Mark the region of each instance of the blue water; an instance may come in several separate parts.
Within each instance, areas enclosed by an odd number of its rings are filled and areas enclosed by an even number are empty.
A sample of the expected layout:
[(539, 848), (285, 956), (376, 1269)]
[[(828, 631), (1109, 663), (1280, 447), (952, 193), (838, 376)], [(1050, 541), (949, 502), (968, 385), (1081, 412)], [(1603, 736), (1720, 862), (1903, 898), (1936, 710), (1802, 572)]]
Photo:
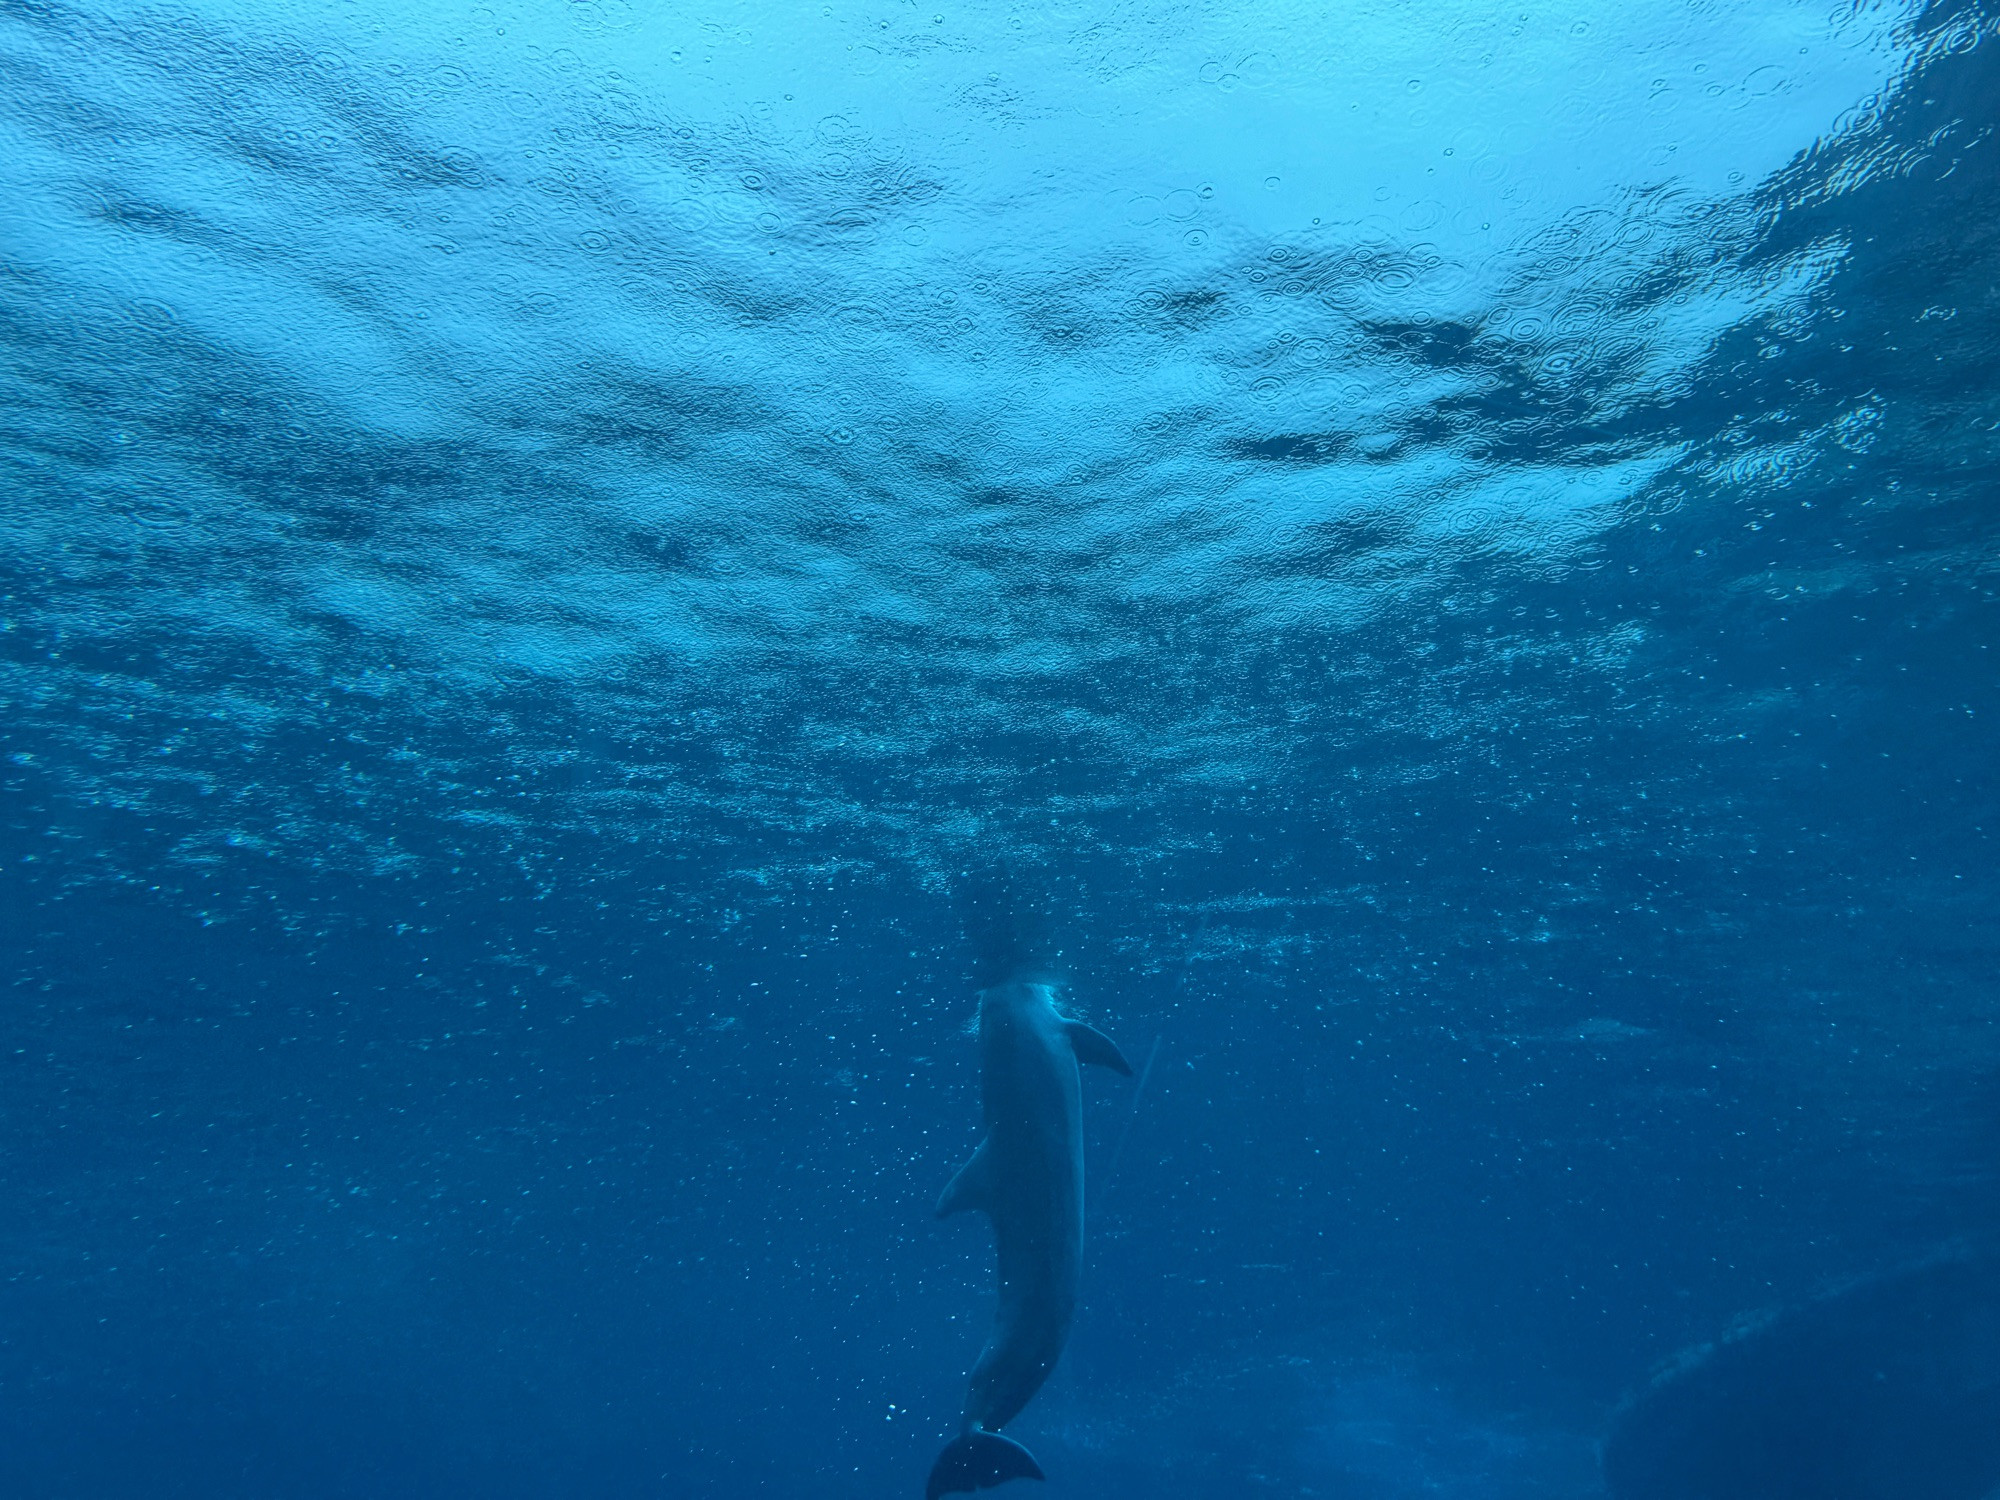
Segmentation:
[(990, 1311), (988, 1238), (929, 1207), (978, 1135), (972, 951), (953, 891), (975, 866), (1028, 870), (1053, 909), (1070, 1002), (1153, 1072), (1086, 1078), (1091, 1227), (1081, 1315), (1061, 1369), (1016, 1426), (1062, 1497), (1579, 1497), (1603, 1494), (1598, 1444), (1659, 1364), (1736, 1326), (2000, 1229), (2000, 598), (2000, 13), (1976, 7), (1735, 0), (1562, 4), (777, 3), (0, 0), (0, 754), (5, 990), (0, 1057), (0, 1490), (28, 1497), (912, 1497), (957, 1411)]

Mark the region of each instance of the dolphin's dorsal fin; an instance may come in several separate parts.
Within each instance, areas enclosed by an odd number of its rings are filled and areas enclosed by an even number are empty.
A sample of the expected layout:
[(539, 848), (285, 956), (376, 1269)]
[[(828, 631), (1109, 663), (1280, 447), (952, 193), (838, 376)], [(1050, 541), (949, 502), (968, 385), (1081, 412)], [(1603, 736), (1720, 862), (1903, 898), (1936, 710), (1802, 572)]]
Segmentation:
[(1065, 1029), (1079, 1062), (1107, 1067), (1127, 1077), (1132, 1076), (1133, 1070), (1116, 1045), (1109, 1038), (1083, 1022), (1072, 1020), (1064, 1022)]
[(968, 1210), (990, 1211), (989, 1177), (990, 1173), (989, 1139), (982, 1142), (972, 1156), (947, 1185), (938, 1202), (935, 1213), (940, 1219)]

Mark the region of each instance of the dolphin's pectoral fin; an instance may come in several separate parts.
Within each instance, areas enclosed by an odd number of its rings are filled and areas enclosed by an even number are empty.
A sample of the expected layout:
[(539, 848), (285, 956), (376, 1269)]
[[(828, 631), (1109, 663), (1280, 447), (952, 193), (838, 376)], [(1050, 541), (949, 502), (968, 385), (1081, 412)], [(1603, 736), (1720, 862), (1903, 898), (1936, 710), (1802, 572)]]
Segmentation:
[(943, 1218), (966, 1210), (989, 1210), (990, 1200), (988, 1178), (990, 1174), (988, 1142), (983, 1142), (945, 1188), (936, 1207), (936, 1217)]
[(1046, 1479), (1043, 1470), (1025, 1447), (997, 1433), (974, 1429), (951, 1442), (937, 1458), (926, 1486), (926, 1500), (939, 1500), (943, 1495), (995, 1487), (1015, 1478)]
[(1116, 1045), (1106, 1036), (1080, 1021), (1071, 1020), (1063, 1024), (1079, 1062), (1107, 1067), (1127, 1077), (1132, 1076), (1133, 1070)]

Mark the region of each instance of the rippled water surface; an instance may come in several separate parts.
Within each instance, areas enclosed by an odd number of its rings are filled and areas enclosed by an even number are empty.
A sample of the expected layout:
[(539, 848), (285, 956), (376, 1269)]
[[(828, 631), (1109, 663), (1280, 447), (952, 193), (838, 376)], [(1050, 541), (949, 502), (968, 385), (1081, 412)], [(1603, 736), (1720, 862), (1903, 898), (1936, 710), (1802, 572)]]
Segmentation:
[(1061, 1371), (1019, 1424), (1061, 1495), (1591, 1496), (1613, 1413), (1661, 1361), (1767, 1310), (1986, 1236), (2000, 1219), (1994, 736), (2000, 576), (2000, 14), (1979, 6), (1648, 0), (1627, 4), (728, 4), (0, 1), (0, 874), (9, 986), (0, 1020), (0, 1476), (23, 1496), (910, 1495), (954, 1421), (991, 1281), (983, 1232), (928, 1207), (977, 1134), (970, 954), (952, 891), (969, 868), (1024, 869), (1054, 907), (1072, 1003), (1154, 1066), (1146, 1088), (1089, 1078), (1092, 1234), (1082, 1317)]

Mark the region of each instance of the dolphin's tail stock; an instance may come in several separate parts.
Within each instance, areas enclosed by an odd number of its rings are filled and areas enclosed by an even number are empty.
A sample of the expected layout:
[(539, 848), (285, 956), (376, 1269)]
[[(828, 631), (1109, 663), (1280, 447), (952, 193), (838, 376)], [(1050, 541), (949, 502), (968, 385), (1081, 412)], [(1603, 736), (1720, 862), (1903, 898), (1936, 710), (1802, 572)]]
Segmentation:
[(1045, 1479), (1045, 1474), (1031, 1453), (1022, 1445), (998, 1433), (974, 1428), (955, 1439), (941, 1452), (930, 1473), (926, 1489), (926, 1500), (936, 1500), (947, 1494), (991, 1488), (1016, 1478)]
[(1050, 973), (1055, 955), (1050, 930), (1052, 923), (1045, 896), (1039, 900), (1023, 893), (1044, 887), (1046, 882), (1035, 878), (1035, 873), (993, 864), (966, 871), (959, 880), (958, 902), (974, 959), (976, 988), (985, 989), (1016, 978)]

